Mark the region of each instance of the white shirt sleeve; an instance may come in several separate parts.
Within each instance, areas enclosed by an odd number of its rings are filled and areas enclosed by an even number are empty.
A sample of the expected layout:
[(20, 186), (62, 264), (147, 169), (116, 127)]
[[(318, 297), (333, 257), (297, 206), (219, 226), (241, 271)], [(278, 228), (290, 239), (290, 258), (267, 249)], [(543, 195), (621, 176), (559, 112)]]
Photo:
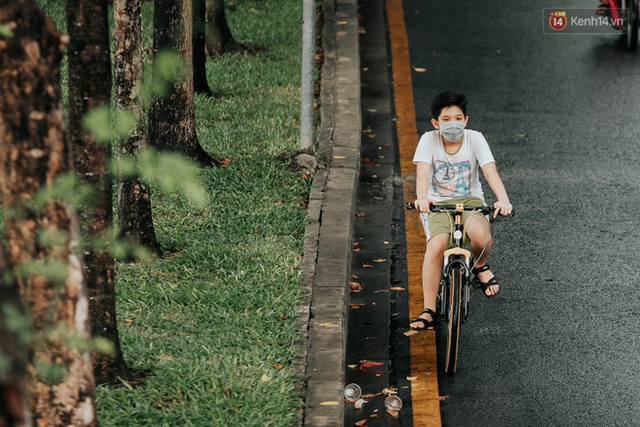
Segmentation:
[(481, 168), (488, 163), (495, 161), (488, 143), (481, 132), (474, 132), (476, 133), (472, 146), (473, 153), (477, 160), (478, 164)]
[(434, 131), (430, 132), (427, 132), (422, 135), (420, 139), (413, 158), (413, 163), (423, 162), (433, 164), (434, 152), (434, 136), (433, 138)]

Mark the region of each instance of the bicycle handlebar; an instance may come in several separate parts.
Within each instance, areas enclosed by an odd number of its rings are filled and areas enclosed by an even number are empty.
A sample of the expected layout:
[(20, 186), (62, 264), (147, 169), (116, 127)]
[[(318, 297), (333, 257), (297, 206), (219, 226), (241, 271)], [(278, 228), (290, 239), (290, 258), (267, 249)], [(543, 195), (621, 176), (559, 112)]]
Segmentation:
[[(445, 205), (429, 205), (430, 212), (436, 213), (437, 212), (447, 212), (456, 211), (458, 205), (452, 204)], [(474, 206), (466, 206), (462, 206), (464, 211), (477, 211), (482, 213), (486, 215), (493, 213), (495, 209), (493, 206), (484, 206), (480, 207)], [(406, 207), (407, 210), (411, 210), (415, 209), (415, 205), (413, 203), (407, 202)], [(515, 213), (515, 208), (508, 217), (510, 218), (514, 217)]]

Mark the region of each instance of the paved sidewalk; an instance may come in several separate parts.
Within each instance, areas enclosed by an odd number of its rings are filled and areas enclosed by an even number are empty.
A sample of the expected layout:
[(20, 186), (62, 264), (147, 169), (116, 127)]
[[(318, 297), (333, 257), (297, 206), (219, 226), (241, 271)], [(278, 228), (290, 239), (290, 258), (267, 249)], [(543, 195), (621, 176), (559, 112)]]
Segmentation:
[(322, 40), (325, 54), (321, 82), (321, 124), (317, 157), (327, 167), (316, 172), (311, 190), (304, 246), (303, 274), (304, 300), (298, 310), (299, 329), (307, 339), (300, 343), (300, 357), (297, 363), (299, 374), (306, 379), (304, 403), (300, 416), (300, 426), (342, 426), (344, 421), (343, 390), (347, 328), (348, 279), (351, 262), (354, 213), (360, 168), (361, 106), (357, 0), (323, 0), (324, 22)]

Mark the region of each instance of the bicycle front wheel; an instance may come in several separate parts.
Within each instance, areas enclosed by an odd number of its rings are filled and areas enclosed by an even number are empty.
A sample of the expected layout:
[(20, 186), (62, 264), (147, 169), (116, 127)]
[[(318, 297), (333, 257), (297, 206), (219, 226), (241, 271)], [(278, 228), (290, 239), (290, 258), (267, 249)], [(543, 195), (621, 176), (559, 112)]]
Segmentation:
[(457, 364), (461, 318), (462, 286), (464, 278), (464, 273), (461, 267), (458, 266), (451, 268), (448, 276), (449, 292), (447, 304), (448, 308), (447, 327), (447, 339), (445, 369), (445, 373), (450, 374), (454, 374), (457, 368)]

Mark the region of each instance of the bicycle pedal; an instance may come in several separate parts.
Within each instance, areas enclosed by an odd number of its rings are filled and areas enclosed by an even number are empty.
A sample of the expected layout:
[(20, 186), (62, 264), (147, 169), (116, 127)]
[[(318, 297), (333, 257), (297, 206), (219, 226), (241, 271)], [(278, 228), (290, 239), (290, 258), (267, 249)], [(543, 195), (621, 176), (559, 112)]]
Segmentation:
[(475, 289), (481, 289), (481, 284), (479, 280), (475, 277), (473, 277), (470, 281), (471, 286)]

